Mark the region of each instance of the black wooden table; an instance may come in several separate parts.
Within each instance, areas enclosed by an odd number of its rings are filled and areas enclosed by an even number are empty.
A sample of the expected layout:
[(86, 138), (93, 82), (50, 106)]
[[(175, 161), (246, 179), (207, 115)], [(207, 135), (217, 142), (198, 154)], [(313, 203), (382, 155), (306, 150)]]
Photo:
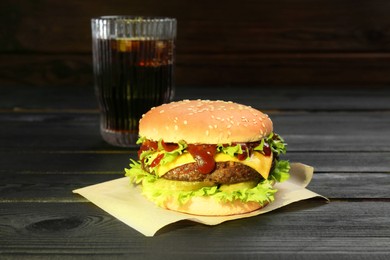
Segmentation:
[(268, 258), (309, 259), (317, 258), (326, 259), (390, 259), (390, 88), (274, 88), (268, 89), (244, 87), (215, 88), (211, 87), (177, 87), (176, 99), (193, 98), (230, 100), (250, 105), (268, 113), (274, 122), (275, 131), (284, 137), (288, 144), (288, 154), (284, 157), (291, 161), (300, 162), (315, 166), (315, 175), (308, 188), (331, 199), (328, 204), (322, 199), (312, 199), (299, 202), (260, 216), (228, 222), (212, 227), (187, 221), (172, 224), (159, 231), (155, 237), (146, 237), (114, 218), (80, 196), (72, 193), (73, 189), (122, 177), (124, 168), (128, 166), (129, 158), (136, 158), (136, 149), (115, 148), (103, 142), (99, 134), (99, 119), (92, 88), (41, 88), (0, 86), (0, 259), (41, 258), (69, 259), (80, 258), (103, 259), (109, 258), (142, 259), (156, 258), (167, 259), (223, 259), (230, 258), (251, 259)]

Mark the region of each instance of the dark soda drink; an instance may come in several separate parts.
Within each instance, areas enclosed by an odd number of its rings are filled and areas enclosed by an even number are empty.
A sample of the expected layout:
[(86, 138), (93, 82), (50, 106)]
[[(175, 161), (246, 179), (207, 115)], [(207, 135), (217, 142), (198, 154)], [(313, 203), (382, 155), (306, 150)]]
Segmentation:
[(94, 63), (95, 89), (101, 112), (101, 132), (104, 139), (110, 143), (121, 146), (127, 146), (134, 145), (138, 135), (138, 122), (142, 115), (153, 107), (172, 100), (174, 90), (173, 73), (174, 47), (174, 40), (139, 39), (123, 38), (117, 38), (115, 39), (96, 39), (94, 43)]

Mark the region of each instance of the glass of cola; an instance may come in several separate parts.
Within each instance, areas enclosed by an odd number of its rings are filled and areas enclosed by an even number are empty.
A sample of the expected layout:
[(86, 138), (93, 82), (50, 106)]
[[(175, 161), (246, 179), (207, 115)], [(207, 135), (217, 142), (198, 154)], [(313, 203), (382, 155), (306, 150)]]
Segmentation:
[(115, 16), (104, 16), (91, 19), (92, 33), (92, 46), (95, 89), (100, 111), (100, 131), (103, 138), (108, 143), (116, 146), (129, 147), (135, 145), (138, 135), (138, 123), (143, 114), (153, 107), (172, 100), (174, 93), (174, 68), (176, 32), (177, 22), (175, 18), (155, 17)]

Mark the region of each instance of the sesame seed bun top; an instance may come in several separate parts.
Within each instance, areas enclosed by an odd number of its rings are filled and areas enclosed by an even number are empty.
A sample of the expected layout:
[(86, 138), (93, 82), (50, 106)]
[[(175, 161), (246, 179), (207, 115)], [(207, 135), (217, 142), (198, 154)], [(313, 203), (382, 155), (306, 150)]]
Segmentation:
[(189, 143), (215, 144), (219, 144), (235, 142), (251, 142), (258, 141), (267, 136), (273, 131), (273, 127), (272, 122), (268, 116), (260, 111), (251, 107), (231, 102), (222, 101), (200, 100), (184, 100), (166, 104), (153, 108), (142, 116), (139, 125), (139, 135), (148, 139), (156, 141), (162, 139), (166, 142), (178, 143), (181, 139)]

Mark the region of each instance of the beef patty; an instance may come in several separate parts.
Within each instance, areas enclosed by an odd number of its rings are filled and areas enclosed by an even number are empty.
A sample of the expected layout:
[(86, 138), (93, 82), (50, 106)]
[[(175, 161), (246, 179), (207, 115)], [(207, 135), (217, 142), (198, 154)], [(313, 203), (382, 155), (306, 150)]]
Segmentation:
[(216, 162), (215, 170), (208, 174), (199, 173), (197, 163), (191, 163), (180, 166), (173, 169), (169, 171), (161, 177), (170, 180), (185, 181), (201, 181), (214, 182), (220, 184), (230, 184), (248, 181), (254, 181), (258, 182), (263, 178), (260, 174), (250, 167), (240, 163), (234, 162)]

